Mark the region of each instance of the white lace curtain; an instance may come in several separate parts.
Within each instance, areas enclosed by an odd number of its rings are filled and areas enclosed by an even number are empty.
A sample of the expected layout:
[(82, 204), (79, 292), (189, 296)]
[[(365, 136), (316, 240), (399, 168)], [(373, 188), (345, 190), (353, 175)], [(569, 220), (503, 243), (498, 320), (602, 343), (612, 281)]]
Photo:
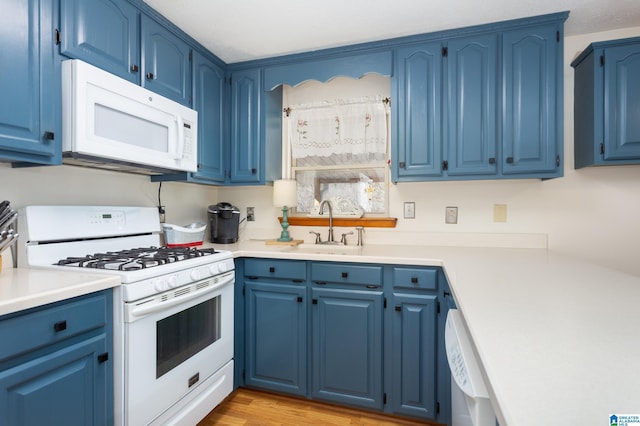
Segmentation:
[(341, 164), (349, 162), (364, 163), (375, 161), (385, 161), (387, 148), (388, 122), (388, 105), (381, 97), (377, 97), (298, 105), (291, 106), (289, 116), (289, 135), (292, 158), (299, 166), (310, 161), (316, 164), (320, 161), (326, 163), (326, 159), (332, 159), (331, 164)]

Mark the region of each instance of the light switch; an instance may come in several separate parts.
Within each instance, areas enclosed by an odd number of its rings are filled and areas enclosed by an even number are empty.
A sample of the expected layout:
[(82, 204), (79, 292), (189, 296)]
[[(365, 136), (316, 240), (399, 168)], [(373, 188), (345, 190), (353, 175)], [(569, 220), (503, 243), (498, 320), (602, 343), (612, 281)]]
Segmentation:
[(493, 216), (494, 222), (499, 223), (503, 223), (507, 221), (507, 205), (505, 204), (494, 204), (493, 212)]
[(456, 207), (446, 207), (445, 210), (445, 223), (448, 224), (457, 224), (458, 212), (458, 208)]

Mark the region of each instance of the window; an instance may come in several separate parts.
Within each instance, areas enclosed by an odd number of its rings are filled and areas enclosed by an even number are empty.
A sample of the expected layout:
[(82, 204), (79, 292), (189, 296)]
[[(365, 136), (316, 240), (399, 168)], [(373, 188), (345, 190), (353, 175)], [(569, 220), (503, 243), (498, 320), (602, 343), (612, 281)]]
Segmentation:
[[(298, 201), (297, 212), (315, 214), (321, 201), (327, 199), (333, 201), (334, 213), (352, 215), (387, 215), (387, 187), (389, 180), (388, 158), (389, 154), (389, 110), (388, 93), (390, 89), (388, 78), (372, 75), (357, 80), (345, 78), (335, 79), (328, 83), (309, 82), (295, 88), (285, 87), (283, 95), (286, 113), (284, 117), (284, 164), (291, 177), (297, 180)], [(331, 97), (331, 95), (344, 95), (341, 97)], [(298, 103), (286, 101), (297, 100)]]

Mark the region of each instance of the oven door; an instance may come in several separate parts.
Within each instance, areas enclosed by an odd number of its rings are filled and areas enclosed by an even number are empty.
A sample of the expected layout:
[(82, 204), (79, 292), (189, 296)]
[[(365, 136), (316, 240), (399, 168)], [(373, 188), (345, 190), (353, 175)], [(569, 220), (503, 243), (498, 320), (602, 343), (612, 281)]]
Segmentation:
[(233, 295), (234, 271), (134, 302), (125, 303), (125, 362), (125, 425), (147, 425), (191, 392), (195, 390), (208, 378), (233, 358)]

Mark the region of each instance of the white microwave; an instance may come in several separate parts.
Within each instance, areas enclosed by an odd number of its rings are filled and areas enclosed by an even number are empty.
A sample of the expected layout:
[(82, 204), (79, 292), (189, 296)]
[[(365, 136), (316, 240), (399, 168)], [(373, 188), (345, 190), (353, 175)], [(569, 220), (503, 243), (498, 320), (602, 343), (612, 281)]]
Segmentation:
[(197, 168), (197, 112), (185, 106), (84, 62), (76, 59), (62, 61), (62, 141), (63, 163), (68, 164), (117, 170), (151, 175), (184, 171), (196, 172)]

